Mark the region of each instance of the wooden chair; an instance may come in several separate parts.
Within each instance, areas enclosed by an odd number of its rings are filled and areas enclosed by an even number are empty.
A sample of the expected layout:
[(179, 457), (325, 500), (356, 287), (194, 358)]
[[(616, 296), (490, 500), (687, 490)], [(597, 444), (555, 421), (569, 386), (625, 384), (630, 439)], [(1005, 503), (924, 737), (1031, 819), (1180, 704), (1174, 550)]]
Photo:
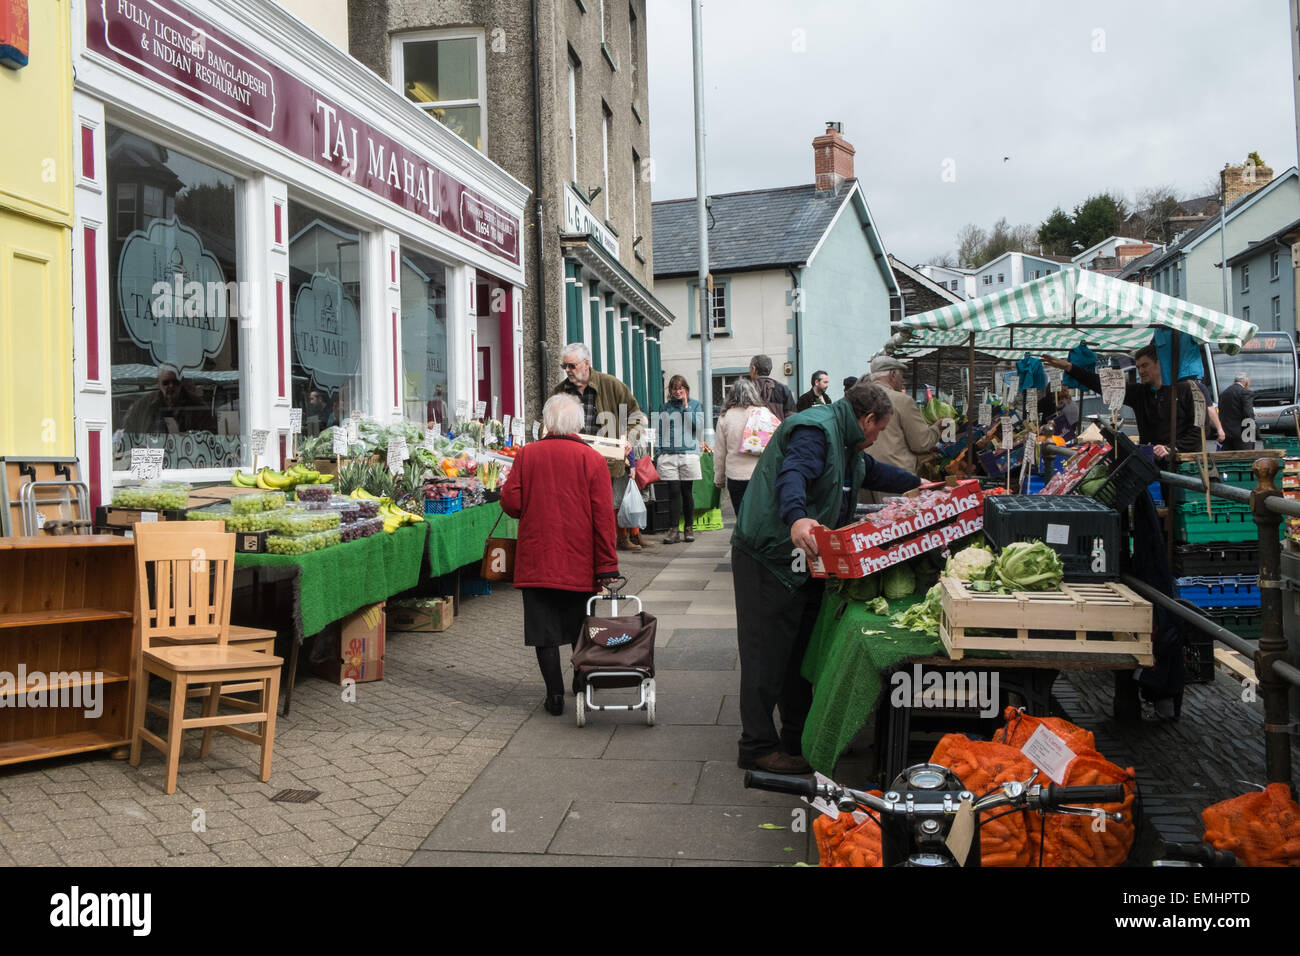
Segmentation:
[[(275, 650), (276, 631), (269, 629), (230, 624), (228, 642), (232, 646), (273, 655)], [(151, 526), (150, 534), (163, 533), (188, 533), (207, 532), (224, 533), (225, 523), (219, 520), (157, 522)], [(255, 713), (259, 708), (259, 704), (229, 695), (260, 690), (262, 686), (255, 681), (236, 684), (222, 684), (219, 704)], [(158, 644), (167, 646), (210, 642), (209, 638), (185, 639), (161, 635), (155, 638)], [(188, 699), (208, 696), (209, 688), (192, 686), (188, 692)]]
[[(200, 757), (208, 756), (213, 729), (261, 745), (260, 780), (268, 781), (272, 758), (281, 658), (228, 643), (234, 557), (234, 535), (206, 529), (183, 535), (159, 530), (159, 523), (134, 525), (137, 572), (140, 684), (135, 695), (129, 763), (138, 767), (142, 740), (163, 751), (166, 759), (165, 793), (174, 794), (183, 734), (186, 729), (204, 729)], [(218, 714), (222, 687), (249, 681), (262, 692), (257, 711)], [(148, 705), (147, 676), (155, 675), (171, 683), (170, 706)], [(190, 686), (207, 685), (201, 716), (187, 718), (184, 710)], [(166, 738), (157, 735), (143, 727), (147, 711), (168, 716)], [(238, 727), (243, 724), (261, 724), (261, 734)]]

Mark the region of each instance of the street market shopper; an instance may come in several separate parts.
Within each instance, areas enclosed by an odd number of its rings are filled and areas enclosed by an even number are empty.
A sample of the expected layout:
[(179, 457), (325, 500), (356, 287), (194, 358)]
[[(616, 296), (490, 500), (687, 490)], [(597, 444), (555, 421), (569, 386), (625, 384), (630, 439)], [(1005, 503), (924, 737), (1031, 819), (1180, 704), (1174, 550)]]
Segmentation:
[(559, 649), (561, 645), (574, 645), (586, 615), (587, 600), (607, 581), (618, 577), (614, 514), (608, 473), (603, 456), (576, 437), (584, 422), (582, 404), (571, 395), (552, 396), (543, 407), (543, 420), (549, 435), (523, 447), (500, 494), (502, 511), (519, 519), (513, 585), (523, 592), (525, 645), (534, 647), (546, 688), (545, 709), (558, 717), (564, 710), (564, 686)]
[[(705, 417), (702, 405), (689, 397), (689, 387), (685, 376), (674, 375), (668, 383), (669, 398), (659, 409), (657, 419), (658, 448), (660, 453), (656, 460), (656, 468), (661, 481), (668, 484), (670, 507), (670, 530), (663, 540), (665, 544), (694, 541), (693, 528), (695, 509), (692, 484), (702, 478), (699, 435), (705, 430)], [(680, 534), (677, 529), (679, 519), (683, 519), (683, 530)]]
[(811, 376), (811, 387), (809, 391), (801, 395), (796, 404), (796, 411), (804, 411), (815, 405), (832, 403), (828, 393), (830, 382), (829, 374), (824, 370), (818, 370)]
[(740, 452), (744, 429), (751, 413), (763, 405), (757, 390), (750, 379), (740, 379), (731, 386), (727, 393), (723, 412), (718, 421), (716, 429), (717, 438), (715, 446), (714, 477), (715, 486), (721, 488), (725, 485), (734, 511), (738, 516), (745, 492), (759, 459), (757, 455)]
[(1250, 388), (1251, 381), (1247, 373), (1236, 374), (1233, 385), (1224, 390), (1219, 399), (1220, 417), (1223, 432), (1222, 451), (1243, 450), (1254, 447), (1254, 443), (1247, 444), (1243, 439), (1243, 422), (1254, 418), (1253, 402), (1255, 397)]
[[(873, 358), (871, 364), (871, 379), (884, 388), (892, 403), (894, 414), (872, 448), (872, 457), (878, 462), (896, 467), (908, 472), (917, 473), (922, 462), (935, 456), (940, 434), (939, 425), (927, 421), (912, 397), (904, 392), (904, 372), (908, 366), (901, 360), (882, 354)], [(888, 495), (878, 493), (871, 496), (876, 503), (882, 503)]]
[[(1147, 345), (1134, 355), (1139, 382), (1126, 385), (1124, 404), (1133, 409), (1141, 443), (1153, 445), (1158, 460), (1167, 457), (1175, 444), (1178, 452), (1201, 451), (1201, 435), (1195, 424), (1192, 390), (1195, 386), (1189, 379), (1177, 383), (1177, 409), (1176, 444), (1170, 437), (1170, 400), (1174, 390), (1164, 385), (1156, 348)], [(1080, 368), (1064, 360), (1043, 355), (1044, 363), (1065, 371), (1084, 386), (1101, 394), (1100, 378), (1096, 372)]]
[(748, 375), (758, 389), (762, 401), (777, 418), (783, 421), (796, 412), (796, 399), (788, 386), (770, 377), (773, 362), (769, 356), (758, 353), (751, 358)]
[[(739, 767), (782, 773), (806, 773), (811, 768), (801, 755), (803, 726), (812, 700), (812, 685), (799, 673), (823, 596), (824, 581), (810, 577), (808, 563), (818, 553), (811, 531), (818, 526), (840, 527), (850, 522), (861, 487), (900, 492), (920, 485), (918, 477), (860, 454), (886, 427), (894, 409), (885, 390), (863, 378), (840, 400), (792, 416), (777, 429), (757, 464), (731, 542), (741, 673)], [(779, 708), (781, 723), (779, 735), (772, 715)]]
[[(578, 398), (583, 406), (584, 421), (579, 431), (583, 434), (626, 438), (629, 443), (638, 441), (645, 417), (636, 399), (625, 384), (613, 376), (592, 369), (590, 351), (584, 343), (569, 343), (561, 351), (561, 365), (566, 377), (552, 390), (552, 395), (569, 394)], [(605, 459), (611, 481), (613, 506), (616, 512), (623, 500), (629, 479), (626, 461)], [(651, 543), (642, 539), (638, 529), (618, 527), (619, 550), (639, 551)]]

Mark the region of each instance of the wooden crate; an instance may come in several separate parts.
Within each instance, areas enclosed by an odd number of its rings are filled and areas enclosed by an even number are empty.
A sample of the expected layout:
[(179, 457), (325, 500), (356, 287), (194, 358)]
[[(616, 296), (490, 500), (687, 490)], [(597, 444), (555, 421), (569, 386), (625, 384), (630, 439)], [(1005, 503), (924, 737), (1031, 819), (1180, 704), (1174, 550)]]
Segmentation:
[[(1142, 667), (1152, 665), (1152, 606), (1130, 589), (1116, 582), (1064, 584), (1057, 592), (1015, 592), (1008, 594), (970, 591), (961, 580), (945, 575), (940, 579), (943, 586), (940, 636), (951, 660), (960, 660), (968, 650), (993, 650), (1009, 652), (1051, 652), (1077, 656), (1131, 654)], [(967, 634), (970, 629), (992, 629), (1006, 632), (996, 636)], [(1052, 632), (1074, 632), (1074, 639), (1052, 636)]]

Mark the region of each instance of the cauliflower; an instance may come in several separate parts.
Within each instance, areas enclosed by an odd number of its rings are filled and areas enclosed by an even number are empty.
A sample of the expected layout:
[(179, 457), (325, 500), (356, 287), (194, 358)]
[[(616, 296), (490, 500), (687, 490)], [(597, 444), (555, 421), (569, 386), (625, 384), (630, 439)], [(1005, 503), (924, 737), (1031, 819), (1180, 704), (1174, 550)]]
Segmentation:
[(947, 563), (945, 574), (967, 581), (983, 580), (987, 578), (994, 564), (994, 555), (987, 549), (976, 545), (972, 545), (953, 555)]

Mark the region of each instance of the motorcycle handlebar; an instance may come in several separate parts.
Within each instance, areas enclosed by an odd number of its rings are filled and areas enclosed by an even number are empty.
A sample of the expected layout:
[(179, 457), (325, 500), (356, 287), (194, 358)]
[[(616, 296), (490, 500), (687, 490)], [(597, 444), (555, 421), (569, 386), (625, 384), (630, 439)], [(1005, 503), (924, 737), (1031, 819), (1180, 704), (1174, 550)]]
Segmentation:
[(1221, 851), (1208, 844), (1163, 843), (1160, 854), (1160, 859), (1188, 862), (1208, 867), (1234, 867), (1238, 865), (1238, 860), (1232, 851)]
[(818, 796), (818, 786), (814, 778), (794, 776), (757, 771), (747, 771), (744, 776), (744, 787), (787, 793), (812, 798)]
[(1122, 803), (1125, 798), (1124, 785), (1062, 786), (1052, 784), (1047, 789), (1042, 801), (1044, 807), (1054, 807), (1061, 804), (1082, 803), (1104, 804), (1111, 803)]

